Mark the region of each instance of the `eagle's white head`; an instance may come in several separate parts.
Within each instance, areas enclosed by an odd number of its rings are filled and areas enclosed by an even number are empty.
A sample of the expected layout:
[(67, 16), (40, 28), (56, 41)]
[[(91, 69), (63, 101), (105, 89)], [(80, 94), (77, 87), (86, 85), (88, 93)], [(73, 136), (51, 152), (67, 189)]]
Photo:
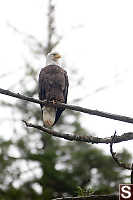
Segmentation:
[(59, 65), (59, 61), (61, 57), (61, 55), (59, 53), (55, 52), (51, 52), (50, 54), (49, 52), (46, 58), (46, 65)]

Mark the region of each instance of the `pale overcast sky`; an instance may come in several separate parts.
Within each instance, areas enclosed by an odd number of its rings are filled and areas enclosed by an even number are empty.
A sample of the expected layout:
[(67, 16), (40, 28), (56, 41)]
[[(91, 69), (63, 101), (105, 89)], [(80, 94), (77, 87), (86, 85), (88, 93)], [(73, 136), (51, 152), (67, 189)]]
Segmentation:
[[(131, 0), (55, 0), (56, 6), (56, 17), (57, 33), (63, 37), (62, 41), (57, 49), (63, 54), (67, 66), (76, 68), (84, 79), (84, 83), (81, 91), (71, 90), (69, 96), (69, 102), (78, 95), (80, 97), (91, 94), (80, 103), (80, 106), (102, 110), (108, 112), (125, 115), (133, 117), (133, 97), (132, 93), (133, 87), (133, 80), (132, 76), (133, 72), (133, 1)], [(45, 35), (47, 7), (47, 1), (43, 0), (25, 0), (21, 1), (15, 0), (5, 0), (0, 2), (0, 53), (0, 74), (13, 71), (23, 66), (24, 62), (23, 59), (31, 60), (31, 56), (26, 46), (23, 42), (23, 37), (15, 33), (7, 24), (11, 24), (21, 31), (36, 37), (41, 41), (45, 41)], [(133, 131), (133, 125), (93, 116), (83, 114), (82, 122), (85, 127), (94, 132), (98, 137), (111, 136), (116, 129), (120, 135), (124, 132)], [(4, 79), (0, 80), (1, 87), (5, 89), (12, 85), (17, 78), (22, 75), (17, 71), (16, 75)], [(35, 65), (38, 65), (38, 71), (44, 64), (44, 58), (42, 56)], [(94, 92), (97, 88), (105, 86), (105, 90), (100, 91), (96, 93)], [(128, 143), (123, 143), (124, 147), (126, 147)], [(1, 96), (2, 100), (5, 97)]]

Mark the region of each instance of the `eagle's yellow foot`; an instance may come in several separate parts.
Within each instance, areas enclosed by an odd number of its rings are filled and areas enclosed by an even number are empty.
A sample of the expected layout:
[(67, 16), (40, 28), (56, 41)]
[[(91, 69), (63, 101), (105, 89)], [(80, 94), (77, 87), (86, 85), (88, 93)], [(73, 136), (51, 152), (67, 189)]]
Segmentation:
[(52, 103), (55, 104), (58, 102), (56, 100), (52, 100)]

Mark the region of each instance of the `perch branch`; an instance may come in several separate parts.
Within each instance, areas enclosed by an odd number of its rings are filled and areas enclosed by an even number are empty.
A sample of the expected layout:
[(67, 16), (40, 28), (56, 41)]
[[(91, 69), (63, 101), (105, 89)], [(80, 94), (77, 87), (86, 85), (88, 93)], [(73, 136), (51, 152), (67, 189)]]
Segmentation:
[[(32, 127), (37, 129), (43, 132), (43, 133), (47, 133), (51, 135), (56, 137), (63, 138), (70, 141), (77, 141), (90, 143), (94, 144), (103, 143), (107, 144), (111, 143), (112, 139), (112, 137), (104, 138), (100, 138), (92, 136), (80, 136), (67, 133), (63, 133), (59, 132), (49, 129), (46, 128), (41, 126), (30, 123), (27, 122), (23, 120), (23, 121), (27, 127)], [(113, 138), (113, 143), (117, 143), (125, 141), (132, 140), (133, 138), (133, 133), (131, 132), (127, 132), (129, 133), (124, 133), (123, 135), (119, 136), (115, 136), (114, 140)]]
[(121, 115), (113, 114), (101, 111), (90, 109), (85, 108), (78, 106), (70, 105), (62, 103), (57, 102), (59, 103), (54, 104), (51, 102), (43, 101), (30, 97), (25, 96), (18, 93), (11, 92), (11, 91), (0, 88), (0, 93), (6, 95), (14, 97), (19, 99), (24, 100), (35, 103), (40, 104), (47, 105), (55, 107), (60, 107), (72, 110), (81, 112), (86, 113), (92, 115), (94, 115), (107, 118), (120, 121), (129, 123), (133, 123), (133, 118)]

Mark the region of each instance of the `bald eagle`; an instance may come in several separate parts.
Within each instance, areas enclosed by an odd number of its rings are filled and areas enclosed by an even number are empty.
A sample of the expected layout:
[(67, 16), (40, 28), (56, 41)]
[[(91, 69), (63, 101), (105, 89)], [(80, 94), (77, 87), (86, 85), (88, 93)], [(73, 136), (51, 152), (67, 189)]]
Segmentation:
[[(56, 53), (49, 53), (46, 58), (46, 65), (45, 67), (41, 69), (39, 76), (39, 99), (42, 100), (52, 101), (54, 104), (54, 102), (58, 102), (67, 103), (68, 87), (69, 86), (67, 72), (59, 65), (59, 61), (61, 57), (60, 54)], [(63, 108), (56, 108), (48, 106), (41, 105), (43, 122), (44, 126), (49, 128), (53, 126), (57, 121), (65, 109)]]

